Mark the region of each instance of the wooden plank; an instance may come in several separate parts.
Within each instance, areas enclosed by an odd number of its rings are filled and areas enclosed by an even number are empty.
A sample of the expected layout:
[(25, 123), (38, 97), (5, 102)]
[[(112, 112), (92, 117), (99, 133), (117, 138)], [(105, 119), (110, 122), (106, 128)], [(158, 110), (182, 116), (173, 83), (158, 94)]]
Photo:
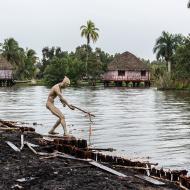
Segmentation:
[(33, 144), (25, 141), (24, 143), (28, 143), (31, 147), (39, 147), (39, 145)]
[(56, 154), (54, 153), (50, 153), (42, 152), (38, 152), (38, 155), (43, 156), (51, 156)]
[(72, 156), (62, 153), (56, 152), (58, 153), (56, 153), (58, 157), (69, 159), (80, 161), (88, 162), (93, 160), (90, 159), (83, 159), (77, 158), (73, 156)]
[(0, 130), (5, 131), (3, 130), (8, 131), (20, 130), (20, 128), (16, 128), (4, 127), (5, 128), (0, 127)]
[(44, 140), (53, 142), (54, 140), (54, 139), (50, 137), (46, 137), (44, 135), (42, 139), (44, 139)]
[(66, 136), (65, 136), (62, 134), (58, 135), (60, 134), (50, 134), (46, 135), (43, 135), (43, 139), (44, 139), (48, 141), (52, 141), (52, 139), (57, 139), (66, 140), (70, 141), (68, 140), (74, 140), (78, 141), (79, 140), (83, 140), (81, 139), (77, 139), (73, 136), (72, 135)]
[[(58, 156), (56, 155), (49, 155), (51, 156), (46, 156), (38, 158), (41, 160), (46, 159), (56, 158)], [(38, 153), (38, 155), (39, 155), (39, 154)]]
[(116, 149), (110, 148), (87, 148), (88, 150), (97, 151), (107, 151), (111, 152), (116, 151)]
[(20, 150), (22, 150), (24, 146), (24, 136), (25, 135), (21, 134), (21, 145)]
[(9, 141), (5, 141), (14, 151), (19, 152), (20, 152), (20, 149), (16, 147), (13, 143)]
[(141, 167), (129, 166), (115, 165), (112, 166), (116, 167), (129, 169), (142, 170), (152, 170), (149, 168)]
[(117, 170), (114, 170), (95, 161), (94, 161), (91, 159), (83, 159), (77, 158), (73, 156), (68, 155), (63, 153), (56, 152), (57, 156), (60, 157), (69, 159), (73, 159), (74, 160), (87, 162), (92, 165), (97, 167), (108, 172), (118, 176), (121, 177), (127, 177), (126, 175), (116, 171)]
[(28, 147), (34, 154), (39, 154), (30, 146), (31, 145), (27, 142), (25, 143)]
[(164, 185), (166, 184), (162, 182), (153, 178), (143, 175), (135, 175), (135, 177), (136, 177), (143, 180), (148, 182), (152, 184), (160, 186)]
[(18, 182), (22, 183), (36, 179), (36, 177), (25, 177), (27, 178), (22, 178), (15, 180)]
[(99, 168), (113, 174), (118, 176), (121, 177), (128, 177), (126, 175), (116, 171), (117, 170), (114, 170), (110, 168), (99, 163), (95, 161), (91, 161), (88, 163)]

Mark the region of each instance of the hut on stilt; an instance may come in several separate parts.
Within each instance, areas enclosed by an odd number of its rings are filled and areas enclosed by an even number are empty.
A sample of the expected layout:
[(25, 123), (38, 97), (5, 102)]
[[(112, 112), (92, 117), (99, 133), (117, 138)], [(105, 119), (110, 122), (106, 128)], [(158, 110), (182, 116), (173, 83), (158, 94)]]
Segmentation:
[(139, 87), (141, 82), (142, 83), (143, 83), (145, 87), (149, 87), (150, 85), (150, 74), (148, 66), (145, 64), (139, 59), (136, 56), (129, 52), (125, 52), (115, 57), (113, 61), (108, 65), (108, 70), (104, 75), (103, 77), (104, 85), (108, 87), (111, 82), (114, 82), (115, 86), (122, 86), (124, 82), (125, 86), (129, 86), (129, 82), (130, 83), (132, 87)]
[(0, 56), (0, 87), (4, 87), (11, 86), (14, 84), (13, 73), (13, 66), (4, 58)]

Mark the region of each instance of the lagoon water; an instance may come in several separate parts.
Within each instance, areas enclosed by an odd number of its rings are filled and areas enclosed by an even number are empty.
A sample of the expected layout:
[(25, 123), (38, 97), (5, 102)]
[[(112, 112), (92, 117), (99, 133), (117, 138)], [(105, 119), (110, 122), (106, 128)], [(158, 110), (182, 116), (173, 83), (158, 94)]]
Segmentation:
[[(77, 106), (89, 110), (97, 116), (93, 119), (93, 123), (91, 126), (88, 119), (81, 111), (73, 111), (61, 106), (59, 100), (55, 101), (56, 106), (60, 108), (66, 116), (66, 120), (72, 134), (82, 138), (88, 139), (88, 143), (95, 147), (110, 148), (114, 148), (122, 154), (130, 155), (133, 158), (140, 158), (151, 161), (156, 162), (161, 166), (177, 169), (188, 169), (190, 172), (190, 92), (184, 91), (158, 91), (152, 88), (148, 89), (107, 88), (102, 87), (92, 88), (87, 87), (77, 88), (69, 88), (64, 90), (63, 94), (68, 101)], [(56, 119), (45, 107), (47, 97), (49, 89), (43, 86), (34, 86), (16, 87), (10, 88), (0, 88), (0, 119), (22, 121), (29, 123), (37, 122), (39, 124), (34, 126), (37, 132), (46, 134), (52, 125), (55, 123)], [(63, 133), (61, 125), (56, 131)]]

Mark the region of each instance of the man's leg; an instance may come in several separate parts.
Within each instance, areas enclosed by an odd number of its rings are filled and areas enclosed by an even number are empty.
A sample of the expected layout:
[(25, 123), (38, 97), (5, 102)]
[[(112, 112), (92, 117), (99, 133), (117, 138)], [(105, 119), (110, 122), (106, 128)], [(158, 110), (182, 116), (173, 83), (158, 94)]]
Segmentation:
[(67, 127), (68, 128), (66, 125), (65, 118), (63, 116), (61, 119), (61, 124), (63, 128), (64, 132), (64, 136), (68, 136), (69, 134)]
[(54, 132), (57, 127), (58, 127), (61, 122), (61, 119), (58, 119), (54, 126), (52, 128), (49, 132), (49, 134), (59, 134)]
[(69, 132), (68, 132), (66, 124), (64, 115), (61, 113), (61, 111), (52, 104), (49, 108), (52, 113), (60, 119), (60, 122), (62, 126), (64, 131), (64, 135), (66, 136), (69, 135)]

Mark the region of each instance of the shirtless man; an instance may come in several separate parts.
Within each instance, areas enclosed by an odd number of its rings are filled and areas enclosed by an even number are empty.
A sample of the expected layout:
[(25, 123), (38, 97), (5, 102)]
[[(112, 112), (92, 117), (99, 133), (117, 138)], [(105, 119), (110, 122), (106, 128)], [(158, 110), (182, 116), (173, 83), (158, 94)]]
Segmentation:
[(57, 97), (59, 97), (61, 102), (65, 108), (66, 104), (70, 109), (74, 110), (75, 108), (64, 99), (61, 93), (62, 93), (62, 88), (65, 88), (70, 85), (70, 81), (68, 77), (65, 76), (62, 82), (61, 82), (57, 84), (52, 87), (48, 96), (47, 102), (46, 105), (47, 109), (49, 109), (52, 113), (53, 114), (58, 117), (58, 119), (54, 126), (52, 128), (49, 132), (49, 134), (57, 134), (54, 132), (60, 123), (62, 126), (64, 131), (64, 135), (67, 136), (69, 135), (66, 124), (64, 115), (62, 113), (58, 108), (54, 106), (54, 99)]

